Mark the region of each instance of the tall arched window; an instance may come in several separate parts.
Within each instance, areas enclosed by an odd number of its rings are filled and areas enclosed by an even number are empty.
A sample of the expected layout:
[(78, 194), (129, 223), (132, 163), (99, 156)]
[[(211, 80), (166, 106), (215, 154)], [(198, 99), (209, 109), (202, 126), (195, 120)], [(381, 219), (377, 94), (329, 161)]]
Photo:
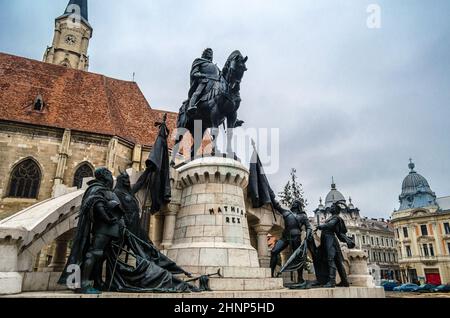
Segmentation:
[(88, 163), (83, 163), (85, 164), (80, 165), (78, 169), (76, 171), (74, 175), (74, 177), (73, 186), (79, 188), (77, 189), (81, 189), (83, 184), (83, 179), (93, 177), (94, 175), (93, 169), (91, 167)]
[(18, 198), (24, 198), (37, 199), (41, 180), (41, 172), (39, 167), (35, 161), (31, 159), (26, 159), (17, 165), (12, 172), (9, 190), (9, 197)]

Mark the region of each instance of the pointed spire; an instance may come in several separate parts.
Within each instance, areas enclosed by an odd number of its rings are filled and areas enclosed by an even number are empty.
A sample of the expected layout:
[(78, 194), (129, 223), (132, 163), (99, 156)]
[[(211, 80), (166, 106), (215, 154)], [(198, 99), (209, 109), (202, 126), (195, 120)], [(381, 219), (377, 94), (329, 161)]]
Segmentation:
[(332, 180), (331, 189), (334, 190), (338, 189), (336, 188), (336, 184), (334, 180), (334, 176), (333, 175)]
[(80, 14), (82, 18), (88, 21), (88, 5), (87, 0), (70, 0), (67, 6), (64, 14)]

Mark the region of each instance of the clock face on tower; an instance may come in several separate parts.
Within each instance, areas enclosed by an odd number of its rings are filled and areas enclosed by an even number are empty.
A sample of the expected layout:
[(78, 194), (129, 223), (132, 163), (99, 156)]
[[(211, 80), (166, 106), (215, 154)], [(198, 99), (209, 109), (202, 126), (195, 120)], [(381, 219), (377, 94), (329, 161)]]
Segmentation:
[(76, 43), (76, 37), (73, 35), (67, 35), (65, 38), (65, 40), (66, 44), (71, 45), (77, 44)]

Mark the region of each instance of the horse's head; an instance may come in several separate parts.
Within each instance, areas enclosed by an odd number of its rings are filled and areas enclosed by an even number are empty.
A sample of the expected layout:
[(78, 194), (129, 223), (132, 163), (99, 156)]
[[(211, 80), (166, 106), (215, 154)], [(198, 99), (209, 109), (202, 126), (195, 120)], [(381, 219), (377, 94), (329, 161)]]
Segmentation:
[(224, 67), (223, 71), (223, 75), (227, 82), (234, 87), (236, 84), (240, 84), (245, 72), (247, 71), (246, 62), (248, 61), (248, 57), (243, 56), (240, 51), (234, 51), (230, 56), (227, 61)]

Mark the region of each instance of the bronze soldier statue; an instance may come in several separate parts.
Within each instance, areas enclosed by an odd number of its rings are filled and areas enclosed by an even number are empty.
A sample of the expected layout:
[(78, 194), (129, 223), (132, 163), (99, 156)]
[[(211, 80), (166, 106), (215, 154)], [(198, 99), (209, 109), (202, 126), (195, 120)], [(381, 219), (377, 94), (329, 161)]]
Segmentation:
[(68, 260), (67, 265), (59, 282), (61, 284), (66, 284), (68, 273), (66, 268), (70, 265), (78, 265), (81, 269), (81, 288), (79, 292), (85, 294), (100, 294), (99, 290), (104, 288), (102, 281), (102, 271), (106, 250), (111, 247), (112, 242), (119, 240), (125, 227), (125, 223), (120, 205), (120, 200), (112, 191), (114, 180), (111, 172), (105, 168), (100, 168), (95, 171), (95, 179), (88, 183), (89, 186), (84, 195), (82, 202), (76, 236), (73, 243), (70, 256)]
[[(323, 224), (318, 226), (317, 229), (321, 231), (321, 244), (319, 248), (319, 259), (317, 263), (316, 272), (319, 284), (322, 284), (326, 281), (324, 288), (345, 287), (349, 287), (348, 277), (343, 264), (344, 258), (340, 246), (339, 241), (347, 244), (350, 249), (354, 248), (355, 244), (351, 238), (347, 236), (347, 229), (344, 220), (339, 216), (345, 204), (342, 202), (338, 202), (333, 204), (330, 210), (332, 216)], [(341, 280), (340, 284), (336, 285), (336, 272), (339, 273)]]
[(220, 79), (220, 70), (217, 65), (213, 63), (213, 51), (210, 47), (204, 50), (201, 58), (197, 58), (193, 63), (190, 75), (191, 81), (191, 87), (189, 91), (189, 104), (187, 110), (188, 116), (192, 116), (196, 113), (199, 102), (206, 97), (213, 87), (214, 86), (214, 82), (218, 82)]
[[(311, 241), (312, 239), (312, 228), (308, 218), (304, 211), (302, 202), (295, 200), (292, 205), (291, 210), (283, 209), (279, 203), (274, 199), (274, 195), (272, 195), (273, 208), (278, 211), (283, 216), (285, 224), (285, 229), (281, 239), (276, 244), (272, 251), (270, 265), (271, 267), (272, 277), (275, 277), (275, 269), (277, 265), (279, 256), (284, 249), (291, 245), (292, 251), (296, 251), (302, 244), (301, 235), (303, 225), (306, 230), (306, 240)], [(303, 267), (298, 272), (298, 284), (305, 284), (303, 277)]]

